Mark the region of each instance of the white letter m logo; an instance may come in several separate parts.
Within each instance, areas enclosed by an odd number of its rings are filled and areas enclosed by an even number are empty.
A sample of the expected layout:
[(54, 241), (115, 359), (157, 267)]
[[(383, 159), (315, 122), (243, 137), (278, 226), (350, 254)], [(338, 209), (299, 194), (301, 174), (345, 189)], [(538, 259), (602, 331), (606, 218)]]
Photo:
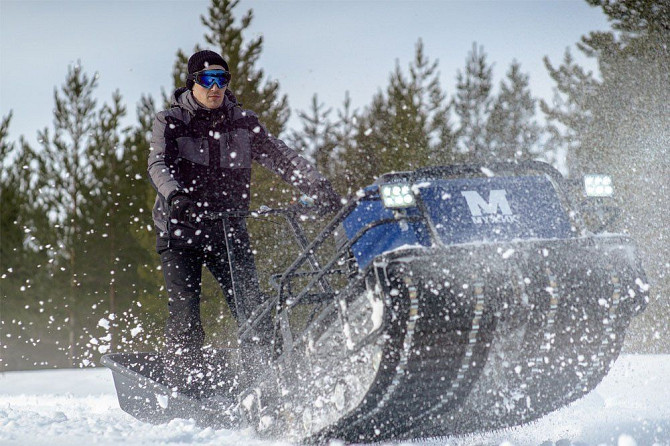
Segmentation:
[(511, 215), (512, 213), (508, 202), (506, 198), (506, 190), (491, 190), (490, 192), (488, 201), (484, 200), (478, 192), (474, 191), (462, 191), (461, 194), (465, 197), (470, 211), (473, 217), (480, 217), (484, 214), (497, 214), (499, 208), (503, 215)]

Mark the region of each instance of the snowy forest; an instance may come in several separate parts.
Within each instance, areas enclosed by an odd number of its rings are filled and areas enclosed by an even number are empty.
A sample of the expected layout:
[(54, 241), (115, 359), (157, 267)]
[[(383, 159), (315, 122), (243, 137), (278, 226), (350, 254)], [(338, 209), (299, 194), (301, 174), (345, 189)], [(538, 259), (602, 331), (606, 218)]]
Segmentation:
[[(597, 62), (598, 72), (592, 73), (580, 66), (569, 49), (560, 61), (545, 59), (546, 68), (555, 84), (555, 97), (549, 102), (534, 97), (522, 65), (512, 61), (499, 84), (494, 82), (493, 66), (483, 46), (476, 42), (464, 57), (454, 90), (449, 92), (440, 82), (439, 56), (427, 54), (419, 37), (413, 60), (399, 62), (367, 106), (354, 109), (348, 92), (340, 104), (323, 104), (315, 91), (310, 109), (298, 111), (301, 128), (287, 129), (291, 109), (279, 83), (270, 81), (258, 61), (263, 51), (263, 37), (249, 39), (244, 33), (253, 20), (253, 12), (240, 10), (235, 0), (213, 0), (201, 17), (204, 36), (199, 47), (177, 49), (173, 71), (174, 83), (161, 98), (144, 96), (136, 106), (138, 119), (133, 126), (122, 125), (129, 108), (119, 90), (104, 103), (96, 99), (97, 77), (81, 65), (70, 66), (62, 85), (54, 88), (54, 121), (38, 131), (38, 146), (32, 146), (23, 138), (9, 140), (12, 110), (4, 111), (0, 125), (0, 371), (98, 365), (100, 355), (113, 351), (145, 351), (160, 348), (167, 305), (151, 214), (155, 193), (146, 175), (153, 114), (165, 107), (173, 88), (184, 86), (187, 58), (195, 50), (207, 48), (221, 52), (236, 77), (247, 82), (232, 83), (232, 89), (245, 107), (255, 111), (269, 131), (306, 156), (331, 180), (340, 194), (348, 197), (383, 173), (444, 164), (536, 159), (552, 163), (573, 179), (592, 172), (612, 175), (616, 186), (615, 204), (623, 210), (615, 230), (630, 233), (637, 242), (651, 287), (651, 302), (646, 312), (633, 323), (626, 349), (638, 352), (669, 352), (670, 232), (668, 226), (670, 174), (670, 4), (651, 0), (585, 0), (608, 16), (611, 30), (592, 32), (576, 43), (577, 51)], [(202, 312), (209, 343), (220, 346), (233, 341), (235, 324), (213, 278), (204, 274)], [(250, 228), (262, 283), (291, 260), (276, 227), (251, 223)], [(296, 192), (257, 165), (253, 172), (252, 210), (260, 206), (283, 207), (293, 199)], [(559, 154), (565, 155), (565, 165), (559, 165)]]

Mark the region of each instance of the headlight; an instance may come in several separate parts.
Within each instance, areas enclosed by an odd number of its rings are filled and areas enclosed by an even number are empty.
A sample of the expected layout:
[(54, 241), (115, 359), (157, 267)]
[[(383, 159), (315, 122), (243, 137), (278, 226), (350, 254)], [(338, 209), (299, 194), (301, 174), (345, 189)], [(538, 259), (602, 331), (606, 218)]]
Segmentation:
[(415, 198), (408, 184), (397, 183), (395, 184), (386, 184), (380, 185), (380, 194), (382, 198), (384, 206), (387, 208), (404, 208), (416, 206)]
[(607, 175), (584, 175), (584, 186), (586, 195), (592, 197), (611, 197), (614, 190), (611, 177)]

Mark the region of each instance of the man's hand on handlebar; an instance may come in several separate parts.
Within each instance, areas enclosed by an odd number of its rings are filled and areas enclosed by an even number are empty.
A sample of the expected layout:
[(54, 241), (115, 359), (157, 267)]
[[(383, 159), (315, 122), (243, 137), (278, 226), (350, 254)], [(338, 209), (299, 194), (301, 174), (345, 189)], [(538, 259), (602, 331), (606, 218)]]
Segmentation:
[(339, 196), (337, 197), (327, 197), (327, 199), (320, 199), (324, 197), (315, 198), (306, 194), (304, 194), (297, 199), (291, 202), (290, 208), (298, 213), (302, 213), (315, 214), (321, 216), (338, 211), (342, 206)]

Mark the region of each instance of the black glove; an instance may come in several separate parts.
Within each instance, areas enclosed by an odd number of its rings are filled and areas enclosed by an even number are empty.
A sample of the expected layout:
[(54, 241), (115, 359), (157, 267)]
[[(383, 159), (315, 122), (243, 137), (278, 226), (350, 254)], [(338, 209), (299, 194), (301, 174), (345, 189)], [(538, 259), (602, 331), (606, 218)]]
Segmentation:
[(195, 202), (187, 194), (179, 193), (171, 197), (169, 209), (169, 217), (171, 223), (180, 223), (189, 226), (193, 226), (197, 213), (197, 208)]
[(322, 214), (333, 213), (339, 211), (343, 206), (341, 197), (333, 188), (329, 181), (325, 180), (318, 183), (313, 189), (313, 194), (317, 197), (314, 204), (317, 208), (319, 213)]
[(343, 207), (342, 200), (341, 196), (331, 189), (329, 193), (323, 195), (321, 199), (317, 202), (317, 206), (321, 209), (323, 213), (332, 213), (337, 212)]

